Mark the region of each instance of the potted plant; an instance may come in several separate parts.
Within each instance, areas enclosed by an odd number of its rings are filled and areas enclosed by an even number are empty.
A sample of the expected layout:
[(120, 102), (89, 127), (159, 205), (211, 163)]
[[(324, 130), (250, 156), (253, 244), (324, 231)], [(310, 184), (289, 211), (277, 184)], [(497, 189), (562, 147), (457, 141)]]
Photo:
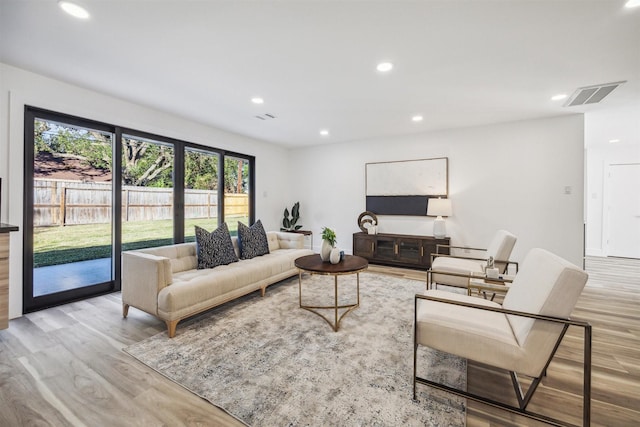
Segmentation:
[(335, 231), (327, 227), (323, 227), (321, 236), (323, 241), (322, 243), (320, 255), (323, 261), (330, 261), (330, 255), (332, 250), (335, 246), (337, 239)]
[(299, 212), (299, 202), (296, 202), (293, 206), (291, 212), (291, 217), (288, 209), (286, 207), (284, 210), (284, 217), (282, 223), (281, 231), (296, 231), (303, 227), (300, 225), (296, 225), (300, 217)]

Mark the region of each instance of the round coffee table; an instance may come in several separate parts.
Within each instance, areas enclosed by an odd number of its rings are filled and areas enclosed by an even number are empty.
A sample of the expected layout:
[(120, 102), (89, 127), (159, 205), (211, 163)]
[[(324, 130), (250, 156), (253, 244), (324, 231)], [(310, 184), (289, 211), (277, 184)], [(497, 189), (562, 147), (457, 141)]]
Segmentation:
[[(319, 254), (315, 254), (302, 257), (295, 260), (295, 265), (299, 270), (299, 307), (321, 316), (337, 333), (341, 321), (344, 316), (355, 309), (359, 306), (359, 273), (367, 269), (368, 265), (368, 261), (362, 257), (350, 255), (345, 255), (343, 260), (336, 264), (322, 261)], [(329, 275), (334, 276), (334, 304), (327, 306), (317, 306), (303, 305), (302, 300), (302, 275), (304, 271), (312, 274)], [(357, 292), (356, 290), (357, 302), (354, 304), (346, 304), (340, 305), (338, 301), (338, 275), (356, 274), (357, 278)], [(333, 322), (317, 310), (322, 309), (334, 309), (334, 318)], [(339, 309), (347, 309), (342, 315), (338, 316)]]

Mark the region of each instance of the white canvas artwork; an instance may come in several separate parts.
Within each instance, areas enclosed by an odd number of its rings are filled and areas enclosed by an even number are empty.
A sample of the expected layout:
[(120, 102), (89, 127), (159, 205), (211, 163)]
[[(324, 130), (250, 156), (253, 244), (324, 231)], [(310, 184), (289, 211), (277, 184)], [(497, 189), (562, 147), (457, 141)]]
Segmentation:
[(376, 163), (366, 163), (366, 196), (372, 196), (428, 195), (433, 196), (446, 196), (448, 192), (448, 158), (427, 159)]

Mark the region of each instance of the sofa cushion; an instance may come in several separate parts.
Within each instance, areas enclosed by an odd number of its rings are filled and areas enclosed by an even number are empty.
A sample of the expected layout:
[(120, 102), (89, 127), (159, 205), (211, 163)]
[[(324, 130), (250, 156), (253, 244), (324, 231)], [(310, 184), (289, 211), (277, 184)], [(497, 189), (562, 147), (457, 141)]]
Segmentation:
[[(281, 248), (280, 243), (280, 238), (279, 236), (285, 234), (283, 233), (282, 233), (270, 231), (271, 232), (267, 232), (267, 237), (269, 248), (269, 252), (271, 253)], [(298, 245), (294, 247), (298, 248)]]
[(210, 233), (201, 227), (195, 226), (195, 231), (197, 246), (198, 269), (212, 268), (221, 265), (225, 265), (239, 261), (234, 251), (227, 225), (223, 222), (217, 229)]
[(264, 255), (269, 253), (269, 246), (267, 236), (260, 220), (259, 220), (250, 227), (238, 221), (238, 242), (240, 250), (240, 259), (251, 259), (255, 257)]
[(203, 308), (211, 305), (213, 301), (226, 299), (226, 295), (233, 295), (237, 293), (236, 297), (246, 293), (296, 274), (295, 259), (314, 253), (307, 249), (281, 249), (266, 255), (225, 265), (219, 266), (213, 269), (184, 271), (173, 275), (173, 285), (162, 289), (158, 294), (158, 313), (165, 318), (178, 318), (198, 312)]

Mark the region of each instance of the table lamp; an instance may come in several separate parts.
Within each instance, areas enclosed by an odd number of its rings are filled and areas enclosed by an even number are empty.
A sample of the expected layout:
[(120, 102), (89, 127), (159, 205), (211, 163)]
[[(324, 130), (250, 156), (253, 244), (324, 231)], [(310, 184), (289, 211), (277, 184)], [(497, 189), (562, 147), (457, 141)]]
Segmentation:
[(434, 221), (434, 229), (433, 233), (435, 238), (444, 238), (446, 234), (446, 228), (444, 218), (442, 217), (451, 216), (452, 212), (451, 201), (447, 199), (438, 198), (438, 199), (433, 198), (428, 200), (428, 204), (427, 213), (428, 216), (434, 216), (438, 217)]

